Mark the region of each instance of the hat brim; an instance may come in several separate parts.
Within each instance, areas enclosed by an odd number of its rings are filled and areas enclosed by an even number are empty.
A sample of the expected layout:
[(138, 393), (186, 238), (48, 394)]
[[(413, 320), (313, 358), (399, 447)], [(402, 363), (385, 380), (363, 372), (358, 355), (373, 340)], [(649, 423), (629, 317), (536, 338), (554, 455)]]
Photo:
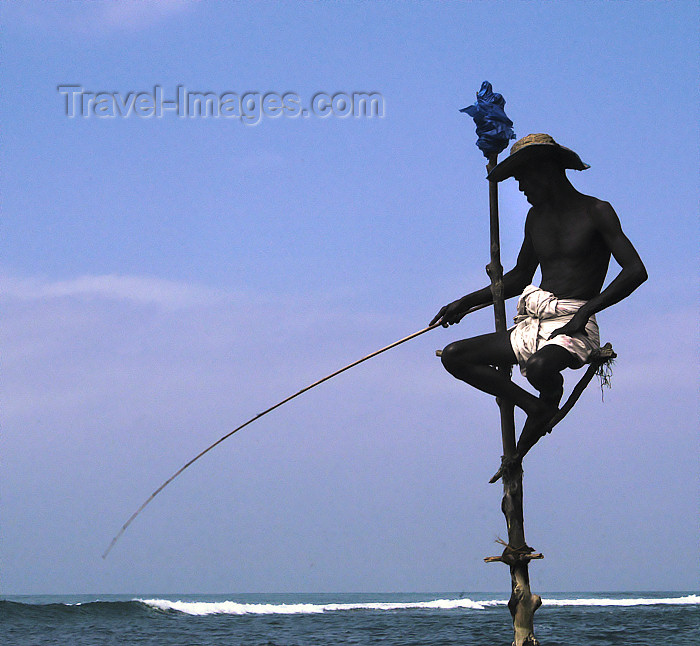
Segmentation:
[(556, 159), (565, 169), (585, 170), (591, 167), (584, 163), (574, 151), (557, 144), (532, 144), (524, 147), (511, 154), (494, 168), (487, 176), (488, 181), (500, 182), (514, 175), (518, 169), (543, 159)]

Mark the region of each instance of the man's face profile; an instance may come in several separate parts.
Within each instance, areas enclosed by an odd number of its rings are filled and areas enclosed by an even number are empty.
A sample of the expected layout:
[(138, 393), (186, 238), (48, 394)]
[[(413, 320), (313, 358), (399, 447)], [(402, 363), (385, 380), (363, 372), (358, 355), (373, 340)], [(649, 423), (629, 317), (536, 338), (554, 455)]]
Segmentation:
[(528, 202), (534, 206), (542, 202), (546, 194), (546, 187), (541, 170), (536, 167), (529, 166), (522, 169), (517, 172), (514, 177), (518, 183), (519, 190), (524, 194)]
[(535, 206), (544, 202), (549, 195), (553, 184), (563, 173), (563, 169), (554, 161), (546, 159), (522, 167), (513, 175), (518, 183), (519, 190), (524, 194), (527, 200), (531, 205)]

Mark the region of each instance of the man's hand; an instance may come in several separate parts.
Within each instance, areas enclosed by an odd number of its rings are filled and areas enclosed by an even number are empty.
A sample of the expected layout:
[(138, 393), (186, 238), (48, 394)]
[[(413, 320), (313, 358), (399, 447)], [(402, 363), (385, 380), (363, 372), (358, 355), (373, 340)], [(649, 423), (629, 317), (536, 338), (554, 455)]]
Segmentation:
[(459, 299), (451, 303), (442, 307), (437, 314), (431, 321), (429, 325), (433, 325), (439, 321), (443, 327), (454, 324), (459, 323), (466, 314), (469, 308), (464, 306), (463, 299)]
[(569, 336), (572, 336), (578, 333), (588, 336), (585, 327), (590, 317), (580, 310), (563, 326), (553, 331), (549, 338), (551, 340), (556, 336), (561, 334)]

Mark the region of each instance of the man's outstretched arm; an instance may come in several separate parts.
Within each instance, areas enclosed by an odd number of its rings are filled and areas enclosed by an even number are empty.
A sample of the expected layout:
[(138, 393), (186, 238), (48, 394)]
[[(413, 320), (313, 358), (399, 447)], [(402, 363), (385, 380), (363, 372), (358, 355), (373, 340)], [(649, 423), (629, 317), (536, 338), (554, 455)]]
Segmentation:
[[(507, 299), (520, 294), (524, 288), (530, 283), (538, 265), (533, 246), (526, 229), (525, 236), (515, 267), (504, 275), (504, 297)], [(472, 307), (493, 303), (490, 285), (469, 294), (449, 304), (442, 307), (429, 324), (433, 325), (438, 322), (445, 326), (458, 323)]]
[(599, 202), (596, 206), (593, 215), (597, 227), (616, 262), (620, 265), (621, 269), (616, 278), (597, 296), (591, 299), (581, 307), (571, 320), (564, 326), (554, 331), (550, 338), (560, 334), (571, 335), (585, 330), (585, 326), (590, 316), (624, 299), (649, 278), (645, 267), (637, 251), (622, 230), (619, 218), (610, 204), (606, 202)]

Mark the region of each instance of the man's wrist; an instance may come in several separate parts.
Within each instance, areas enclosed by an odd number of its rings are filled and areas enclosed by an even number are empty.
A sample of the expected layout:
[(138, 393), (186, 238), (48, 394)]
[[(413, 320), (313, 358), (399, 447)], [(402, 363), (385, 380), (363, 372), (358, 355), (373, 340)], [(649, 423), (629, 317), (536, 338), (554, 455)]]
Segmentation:
[(587, 308), (587, 304), (584, 304), (577, 312), (578, 316), (585, 317), (587, 321), (594, 313), (588, 306)]

